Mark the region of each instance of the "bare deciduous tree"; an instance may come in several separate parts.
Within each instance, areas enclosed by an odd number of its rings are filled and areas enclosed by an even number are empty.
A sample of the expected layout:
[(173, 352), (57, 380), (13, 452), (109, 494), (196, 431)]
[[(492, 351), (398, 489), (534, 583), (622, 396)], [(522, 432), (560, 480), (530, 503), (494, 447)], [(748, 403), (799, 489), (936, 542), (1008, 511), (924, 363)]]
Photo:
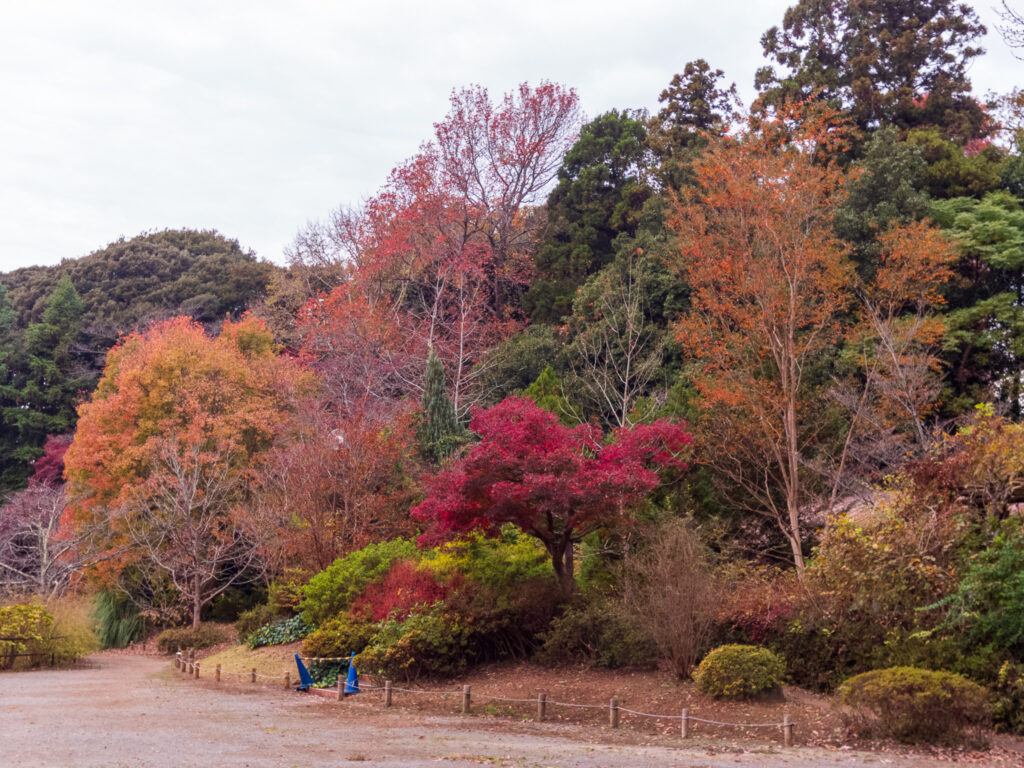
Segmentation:
[(251, 582), (263, 576), (263, 561), (261, 555), (274, 529), (245, 506), (246, 476), (237, 468), (232, 449), (224, 445), (208, 451), (195, 444), (183, 444), (167, 440), (158, 452), (149, 479), (122, 510), (130, 544), (139, 549), (146, 563), (167, 576), (190, 610), (193, 626), (198, 626), (202, 607), (233, 585)]
[(85, 568), (119, 554), (99, 545), (101, 532), (92, 527), (82, 527), (73, 532), (60, 526), (67, 503), (67, 497), (63, 486), (46, 483), (31, 483), (28, 489), (14, 494), (0, 510), (0, 593), (25, 592), (57, 598), (66, 590), (71, 579)]
[(577, 327), (571, 350), (572, 386), (589, 406), (615, 426), (622, 427), (631, 426), (648, 414), (635, 414), (636, 406), (649, 392), (649, 385), (660, 369), (664, 342), (662, 331), (647, 321), (648, 295), (640, 262), (645, 257), (639, 255), (630, 257), (621, 273), (621, 282), (609, 277), (606, 285), (591, 302), (578, 299), (574, 308)]
[(679, 678), (689, 675), (708, 642), (717, 608), (721, 601), (721, 588), (708, 561), (706, 549), (690, 523), (684, 520), (671, 520), (648, 531), (642, 537), (638, 550), (628, 556), (623, 569), (624, 600), (629, 608), (645, 622), (663, 657), (669, 661)]

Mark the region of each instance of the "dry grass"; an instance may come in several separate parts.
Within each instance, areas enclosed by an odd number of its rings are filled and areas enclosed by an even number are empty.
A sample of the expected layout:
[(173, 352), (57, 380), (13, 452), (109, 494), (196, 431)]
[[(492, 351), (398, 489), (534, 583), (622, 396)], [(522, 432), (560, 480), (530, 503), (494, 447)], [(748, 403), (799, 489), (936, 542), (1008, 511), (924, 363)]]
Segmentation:
[(301, 641), (284, 645), (263, 647), (253, 650), (244, 645), (222, 645), (196, 653), (203, 669), (211, 669), (217, 664), (221, 665), (223, 676), (235, 677), (246, 680), (250, 679), (251, 669), (256, 668), (257, 674), (269, 677), (282, 677), (286, 672), (291, 674), (292, 679), (297, 679), (297, 671), (294, 659), (294, 653), (301, 653)]

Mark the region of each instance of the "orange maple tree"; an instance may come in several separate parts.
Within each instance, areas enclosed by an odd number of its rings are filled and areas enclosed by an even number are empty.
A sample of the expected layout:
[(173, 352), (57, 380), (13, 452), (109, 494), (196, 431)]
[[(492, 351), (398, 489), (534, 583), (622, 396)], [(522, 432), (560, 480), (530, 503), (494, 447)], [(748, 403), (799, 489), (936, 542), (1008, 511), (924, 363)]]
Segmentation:
[[(923, 223), (895, 227), (879, 236), (886, 260), (867, 283), (858, 278), (849, 259), (849, 246), (833, 234), (833, 215), (844, 198), (847, 173), (833, 161), (846, 133), (843, 123), (825, 110), (798, 105), (781, 108), (773, 120), (753, 119), (746, 132), (714, 142), (694, 164), (695, 185), (679, 195), (670, 224), (679, 241), (674, 263), (692, 288), (691, 308), (677, 326), (677, 337), (694, 355), (693, 378), (706, 417), (701, 421), (702, 442), (712, 448), (708, 458), (742, 507), (773, 519), (788, 542), (798, 575), (804, 576), (805, 518), (832, 510), (846, 454), (864, 424), (884, 412), (892, 422), (921, 434), (923, 417), (937, 393), (935, 346), (942, 328), (931, 312), (941, 300), (939, 288), (949, 276), (950, 246), (940, 233)], [(842, 403), (826, 367), (845, 340), (859, 344), (859, 394)], [(846, 418), (846, 432), (836, 441), (836, 424)]]
[(110, 561), (116, 570), (130, 563), (148, 566), (168, 577), (198, 623), (200, 609), (214, 597), (258, 568), (266, 522), (253, 519), (250, 484), (277, 432), (311, 379), (294, 360), (279, 356), (271, 335), (262, 322), (252, 319), (226, 323), (217, 338), (210, 338), (199, 324), (181, 316), (125, 338), (109, 353), (104, 373), (91, 400), (80, 407), (77, 432), (64, 460), (72, 500), (64, 523), (73, 529), (107, 520), (110, 547), (124, 549), (125, 556)]

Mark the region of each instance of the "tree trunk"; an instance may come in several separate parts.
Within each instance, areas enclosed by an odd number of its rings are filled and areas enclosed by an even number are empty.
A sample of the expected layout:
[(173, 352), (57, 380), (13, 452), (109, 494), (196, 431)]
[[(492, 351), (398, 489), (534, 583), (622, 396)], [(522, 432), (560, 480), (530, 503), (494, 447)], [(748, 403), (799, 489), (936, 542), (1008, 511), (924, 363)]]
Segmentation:
[(200, 617), (202, 605), (200, 598), (200, 593), (198, 580), (198, 576), (196, 579), (196, 587), (193, 599), (193, 609), (192, 624), (193, 628), (198, 628), (200, 623)]
[(565, 534), (546, 546), (551, 555), (553, 568), (559, 589), (563, 596), (570, 597), (575, 591), (574, 567), (571, 535)]

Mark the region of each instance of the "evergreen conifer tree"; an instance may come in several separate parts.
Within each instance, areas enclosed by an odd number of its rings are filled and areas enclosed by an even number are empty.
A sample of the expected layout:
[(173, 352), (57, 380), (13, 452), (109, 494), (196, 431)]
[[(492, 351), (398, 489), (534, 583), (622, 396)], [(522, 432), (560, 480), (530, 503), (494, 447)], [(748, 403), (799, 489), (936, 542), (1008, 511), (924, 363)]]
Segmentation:
[(84, 305), (69, 277), (65, 275), (57, 285), (48, 300), (40, 322), (30, 325), (24, 335), (24, 356), (22, 364), (4, 388), (5, 400), (2, 416), (5, 428), (17, 431), (17, 444), (9, 456), (5, 455), (5, 463), (12, 461), (17, 465), (11, 468), (17, 486), (23, 485), (30, 463), (41, 455), (47, 436), (67, 433), (73, 429), (76, 420), (75, 405), (80, 392), (90, 384), (89, 379), (81, 375), (74, 347), (80, 328)]
[(435, 350), (431, 349), (428, 358), (424, 379), (424, 387), (421, 401), (423, 414), (418, 436), (421, 454), (433, 463), (439, 463), (465, 442), (466, 436), (465, 430), (457, 420), (452, 402), (447, 391), (446, 378), (443, 366)]
[(15, 404), (12, 387), (18, 362), (18, 338), (16, 334), (16, 316), (10, 301), (6, 287), (0, 282), (0, 501), (8, 491), (19, 489), (26, 478), (26, 469), (24, 463), (13, 458), (18, 446), (18, 428), (8, 421), (4, 412), (7, 407), (11, 407)]

